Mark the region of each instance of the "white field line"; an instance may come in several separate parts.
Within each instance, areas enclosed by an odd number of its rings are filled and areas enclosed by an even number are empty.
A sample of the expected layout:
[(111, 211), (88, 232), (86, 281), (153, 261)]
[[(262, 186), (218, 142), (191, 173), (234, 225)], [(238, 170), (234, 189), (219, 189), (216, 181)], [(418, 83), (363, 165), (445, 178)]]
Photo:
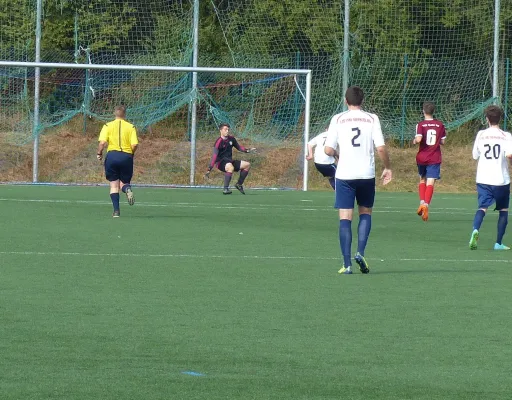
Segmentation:
[[(187, 208), (231, 209), (256, 210), (268, 210), (272, 209), (285, 210), (312, 211), (333, 211), (335, 208), (328, 206), (320, 206), (316, 207), (312, 205), (307, 208), (291, 205), (285, 206), (266, 204), (251, 204), (249, 207), (243, 204), (237, 205), (221, 205), (209, 203), (182, 202), (172, 203), (153, 203), (137, 202), (136, 205), (140, 207), (164, 207)], [(9, 202), (49, 203), (64, 204), (108, 205), (112, 204), (108, 201), (88, 200), (36, 199), (0, 198), (0, 201)], [(378, 205), (373, 211), (373, 213), (405, 213), (409, 212), (415, 214), (415, 208), (405, 207), (401, 208), (385, 206), (380, 207)], [(463, 209), (455, 208), (433, 208), (430, 214), (448, 214), (473, 215), (475, 211), (467, 211)]]
[[(189, 254), (151, 254), (129, 253), (99, 253), (77, 252), (52, 252), (30, 251), (1, 251), (0, 255), (40, 256), (68, 256), (91, 257), (121, 257), (144, 258), (189, 258), (212, 259), (220, 259), (231, 258), (236, 259), (287, 260), (340, 260), (340, 257), (320, 257), (298, 256), (271, 256), (249, 255), (211, 255)], [(483, 262), (508, 263), (512, 263), (512, 259), (453, 259), (413, 258), (388, 258), (384, 260), (377, 258), (366, 258), (371, 261), (416, 262), (458, 262), (479, 263)]]

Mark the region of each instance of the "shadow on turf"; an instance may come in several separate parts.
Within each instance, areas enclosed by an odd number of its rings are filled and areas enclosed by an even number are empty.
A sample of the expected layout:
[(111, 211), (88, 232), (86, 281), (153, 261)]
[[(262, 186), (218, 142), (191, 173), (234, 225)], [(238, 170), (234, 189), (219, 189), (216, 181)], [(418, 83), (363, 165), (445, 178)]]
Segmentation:
[(371, 269), (370, 275), (391, 274), (421, 274), (444, 273), (469, 273), (488, 274), (490, 271), (480, 268), (476, 269), (466, 269), (468, 268), (462, 269), (458, 268), (450, 269), (434, 269), (430, 268), (428, 269), (406, 270), (379, 270)]
[(175, 215), (164, 214), (160, 215), (133, 215), (126, 218), (135, 219), (162, 219), (166, 218), (171, 219), (185, 218), (188, 219), (198, 219), (202, 218), (200, 216), (184, 215)]

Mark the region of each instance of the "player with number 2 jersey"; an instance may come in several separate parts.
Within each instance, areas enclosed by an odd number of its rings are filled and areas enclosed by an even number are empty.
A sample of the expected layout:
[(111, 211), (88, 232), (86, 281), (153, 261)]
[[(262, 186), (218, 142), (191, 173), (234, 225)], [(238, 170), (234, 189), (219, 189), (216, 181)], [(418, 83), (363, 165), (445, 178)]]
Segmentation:
[(435, 106), (432, 102), (425, 102), (423, 105), (423, 112), (425, 119), (418, 124), (416, 128), (416, 133), (413, 144), (420, 144), (416, 158), (420, 180), (418, 188), (420, 203), (417, 214), (421, 216), (424, 221), (428, 221), (428, 210), (433, 196), (435, 181), (440, 179), (440, 168), (442, 160), (441, 151), (441, 145), (444, 144), (446, 137), (446, 131), (443, 123), (433, 117)]
[(375, 194), (375, 162), (374, 158), (375, 148), (385, 167), (381, 177), (385, 185), (392, 179), (389, 157), (385, 144), (378, 116), (361, 110), (364, 97), (362, 89), (356, 86), (352, 86), (347, 89), (345, 96), (348, 111), (334, 116), (331, 120), (324, 149), (325, 153), (330, 156), (339, 156), (338, 165), (335, 176), (335, 206), (339, 211), (340, 224), (339, 229), (339, 235), (340, 247), (344, 263), (338, 273), (347, 274), (352, 274), (351, 265), (352, 219), (355, 200), (357, 201), (359, 214), (358, 235), (358, 249), (354, 259), (359, 266), (361, 272), (367, 274), (369, 270), (364, 254), (371, 228), (371, 217)]

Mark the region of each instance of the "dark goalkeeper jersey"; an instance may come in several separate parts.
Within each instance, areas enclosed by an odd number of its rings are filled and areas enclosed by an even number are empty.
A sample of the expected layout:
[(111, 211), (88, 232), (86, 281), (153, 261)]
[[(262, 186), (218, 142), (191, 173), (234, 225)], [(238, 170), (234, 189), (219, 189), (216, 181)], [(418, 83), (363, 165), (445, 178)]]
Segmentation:
[(233, 147), (242, 152), (247, 152), (247, 149), (239, 144), (234, 136), (229, 135), (224, 138), (221, 136), (217, 139), (214, 145), (214, 149), (211, 161), (210, 162), (209, 167), (212, 168), (217, 164), (224, 160), (232, 161), (232, 151)]

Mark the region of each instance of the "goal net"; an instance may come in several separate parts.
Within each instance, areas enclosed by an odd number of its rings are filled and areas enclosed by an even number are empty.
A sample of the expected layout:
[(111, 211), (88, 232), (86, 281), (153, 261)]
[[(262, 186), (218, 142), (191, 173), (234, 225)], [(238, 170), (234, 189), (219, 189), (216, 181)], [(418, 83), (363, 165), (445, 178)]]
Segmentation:
[[(200, 2), (199, 37), (199, 65), (216, 67), (308, 69), (313, 70), (310, 137), (323, 131), (332, 115), (344, 109), (342, 87), (345, 64), (349, 73), (347, 82), (363, 87), (366, 94), (365, 108), (381, 116), (385, 136), (405, 143), (414, 133), (414, 126), (421, 117), (421, 104), (428, 100), (437, 103), (437, 115), (452, 130), (481, 117), (483, 109), (494, 100), (492, 90), (494, 3), (472, 0), (451, 2), (406, 0), (401, 2), (385, 0), (350, 0), (349, 14), (344, 13), (345, 0), (206, 0)], [(42, 158), (57, 136), (68, 138), (60, 144), (58, 168), (41, 170), (42, 181), (70, 181), (68, 166), (82, 164), (81, 154), (89, 154), (75, 142), (91, 143), (103, 121), (109, 120), (113, 106), (122, 102), (129, 107), (129, 117), (137, 126), (144, 140), (158, 155), (139, 175), (142, 183), (188, 183), (190, 117), (189, 106), (194, 97), (198, 102), (198, 169), (206, 160), (219, 122), (230, 122), (236, 135), (264, 150), (254, 159), (253, 182), (263, 186), (301, 187), (305, 78), (301, 76), (198, 73), (198, 91), (193, 93), (191, 74), (135, 71), (79, 70), (41, 70), (40, 124), (33, 130), (33, 104), (34, 68), (0, 68), (0, 134), (6, 143), (21, 146), (9, 148), (15, 161), (4, 163), (9, 169), (0, 180), (31, 180), (22, 174), (34, 135), (43, 134), (41, 144)], [(193, 45), (193, 1), (44, 0), (41, 51), (41, 61), (107, 64), (191, 66)], [(36, 0), (0, 0), (0, 56), (1, 60), (34, 61), (36, 14)], [(344, 22), (350, 17), (348, 53), (344, 53)], [(505, 30), (500, 41), (500, 48), (509, 49)], [(502, 12), (503, 24), (510, 23), (510, 13)]]

